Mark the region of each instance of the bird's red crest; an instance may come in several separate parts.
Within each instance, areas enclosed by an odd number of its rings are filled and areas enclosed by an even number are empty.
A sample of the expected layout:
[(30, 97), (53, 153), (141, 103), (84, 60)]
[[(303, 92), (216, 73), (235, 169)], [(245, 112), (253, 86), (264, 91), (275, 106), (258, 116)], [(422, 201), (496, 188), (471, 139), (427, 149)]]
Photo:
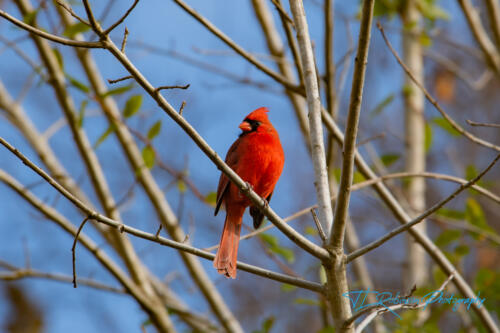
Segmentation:
[(264, 121), (268, 120), (267, 113), (270, 111), (266, 108), (268, 107), (261, 107), (253, 111), (249, 114), (247, 115), (246, 119), (256, 120), (260, 121)]

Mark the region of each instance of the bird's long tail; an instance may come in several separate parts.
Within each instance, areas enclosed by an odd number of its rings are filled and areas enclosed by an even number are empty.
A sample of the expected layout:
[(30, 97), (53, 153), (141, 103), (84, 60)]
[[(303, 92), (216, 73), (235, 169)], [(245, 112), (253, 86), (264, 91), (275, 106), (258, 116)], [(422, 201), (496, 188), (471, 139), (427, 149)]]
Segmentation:
[(241, 229), (243, 212), (240, 214), (232, 214), (228, 211), (226, 218), (221, 239), (217, 253), (214, 259), (213, 266), (217, 269), (218, 273), (234, 279), (236, 276), (236, 271), (237, 255)]

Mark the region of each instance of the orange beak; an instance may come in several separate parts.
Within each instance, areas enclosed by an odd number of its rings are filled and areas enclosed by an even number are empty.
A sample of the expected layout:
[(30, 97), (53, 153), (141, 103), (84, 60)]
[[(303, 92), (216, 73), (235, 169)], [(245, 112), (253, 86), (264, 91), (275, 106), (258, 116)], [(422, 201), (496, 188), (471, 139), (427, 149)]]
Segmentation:
[(248, 122), (244, 121), (239, 125), (239, 127), (240, 129), (245, 132), (247, 131), (251, 131), (252, 129), (251, 125)]

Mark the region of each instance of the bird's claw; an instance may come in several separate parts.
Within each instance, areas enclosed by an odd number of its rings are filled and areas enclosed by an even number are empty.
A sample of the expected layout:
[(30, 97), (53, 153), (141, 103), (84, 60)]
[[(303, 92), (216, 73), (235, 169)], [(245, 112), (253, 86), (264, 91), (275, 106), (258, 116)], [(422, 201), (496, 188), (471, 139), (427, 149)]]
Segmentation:
[(251, 191), (255, 190), (254, 189), (252, 185), (253, 184), (248, 183), (250, 182), (245, 182), (247, 189), (247, 191), (253, 190)]

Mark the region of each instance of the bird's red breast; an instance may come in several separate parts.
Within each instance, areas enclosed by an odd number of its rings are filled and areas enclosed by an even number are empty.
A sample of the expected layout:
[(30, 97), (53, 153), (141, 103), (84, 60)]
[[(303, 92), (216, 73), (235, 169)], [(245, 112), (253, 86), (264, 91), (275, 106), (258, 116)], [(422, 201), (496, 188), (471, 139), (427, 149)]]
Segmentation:
[[(242, 131), (239, 137), (230, 148), (226, 157), (226, 162), (242, 179), (250, 184), (258, 195), (269, 201), (283, 168), (284, 162), (284, 154), (277, 132), (269, 120), (267, 115), (268, 109), (263, 107), (255, 110), (247, 116), (239, 126)], [(243, 212), (252, 202), (233, 184), (229, 180), (223, 173), (220, 178), (217, 193), (216, 215), (223, 202), (226, 209), (226, 219), (220, 245), (214, 264), (220, 273), (234, 278), (236, 274), (236, 257)], [(258, 227), (263, 219), (262, 213), (255, 207), (251, 207), (250, 211), (254, 221), (254, 226)]]

